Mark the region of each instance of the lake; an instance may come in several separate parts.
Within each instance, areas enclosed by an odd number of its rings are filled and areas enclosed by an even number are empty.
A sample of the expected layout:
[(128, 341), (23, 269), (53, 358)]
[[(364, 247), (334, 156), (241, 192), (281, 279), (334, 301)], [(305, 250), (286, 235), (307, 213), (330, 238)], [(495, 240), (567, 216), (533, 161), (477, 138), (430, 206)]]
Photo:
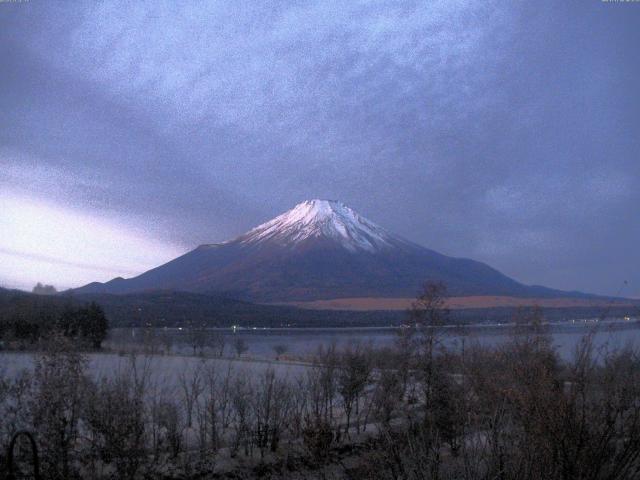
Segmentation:
[[(239, 338), (245, 342), (248, 349), (245, 355), (256, 358), (271, 359), (276, 358), (275, 347), (282, 345), (286, 347), (286, 354), (292, 357), (306, 357), (316, 352), (320, 346), (326, 347), (334, 344), (341, 349), (352, 343), (365, 343), (379, 348), (393, 346), (397, 333), (397, 328), (382, 328), (273, 329), (231, 329), (211, 329), (199, 331), (200, 335), (222, 336), (225, 340), (225, 355), (233, 355), (233, 343)], [(590, 331), (595, 331), (594, 344), (601, 349), (615, 349), (630, 345), (640, 346), (640, 320), (599, 322), (592, 320), (549, 325), (554, 344), (562, 358), (570, 359), (581, 339)], [(507, 342), (513, 335), (513, 325), (477, 325), (466, 327), (464, 333), (457, 327), (444, 328), (444, 342), (450, 348), (462, 348), (463, 344), (497, 345)], [(168, 328), (153, 330), (152, 335), (158, 343), (170, 344), (171, 353), (188, 354), (193, 351), (191, 344), (192, 332), (187, 329)], [(114, 350), (124, 346), (141, 345), (150, 331), (136, 328), (121, 328), (112, 330), (106, 345)]]

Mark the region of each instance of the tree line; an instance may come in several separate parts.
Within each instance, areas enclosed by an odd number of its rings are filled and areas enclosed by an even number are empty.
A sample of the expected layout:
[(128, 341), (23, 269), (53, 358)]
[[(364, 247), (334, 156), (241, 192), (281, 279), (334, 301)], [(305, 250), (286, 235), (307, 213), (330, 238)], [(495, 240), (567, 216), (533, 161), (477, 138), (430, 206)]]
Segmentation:
[(109, 326), (108, 320), (101, 306), (94, 302), (77, 305), (66, 299), (25, 294), (12, 296), (4, 299), (0, 304), (0, 340), (5, 348), (18, 348), (22, 349), (32, 347), (55, 334), (59, 334), (83, 344), (90, 348), (99, 349), (107, 334)]

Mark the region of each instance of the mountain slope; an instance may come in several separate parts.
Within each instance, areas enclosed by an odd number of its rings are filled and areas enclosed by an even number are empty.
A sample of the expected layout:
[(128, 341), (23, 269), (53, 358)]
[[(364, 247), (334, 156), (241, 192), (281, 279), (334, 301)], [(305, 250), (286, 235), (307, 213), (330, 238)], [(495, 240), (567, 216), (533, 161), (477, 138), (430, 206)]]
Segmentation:
[(413, 297), (426, 280), (444, 281), (451, 295), (563, 296), (567, 293), (539, 287), (525, 286), (483, 263), (468, 259), (448, 257), (393, 235), (338, 201), (310, 200), (232, 240), (218, 244), (203, 245), (163, 265), (130, 279), (117, 278), (106, 283), (92, 283), (75, 291), (79, 293), (129, 293), (162, 289), (206, 293), (224, 293), (238, 298), (263, 302), (306, 300), (351, 297)]

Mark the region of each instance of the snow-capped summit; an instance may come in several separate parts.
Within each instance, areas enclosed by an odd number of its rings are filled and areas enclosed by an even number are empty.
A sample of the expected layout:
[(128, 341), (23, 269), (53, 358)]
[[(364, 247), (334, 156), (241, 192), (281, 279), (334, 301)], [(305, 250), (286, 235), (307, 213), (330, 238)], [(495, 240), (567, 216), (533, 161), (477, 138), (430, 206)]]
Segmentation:
[(350, 251), (365, 250), (371, 252), (393, 246), (399, 240), (371, 221), (361, 216), (351, 208), (338, 201), (314, 199), (302, 202), (290, 210), (265, 223), (258, 226), (241, 236), (238, 240), (243, 243), (259, 243), (265, 241), (272, 241), (284, 246), (294, 246), (306, 240), (322, 238), (334, 240)]

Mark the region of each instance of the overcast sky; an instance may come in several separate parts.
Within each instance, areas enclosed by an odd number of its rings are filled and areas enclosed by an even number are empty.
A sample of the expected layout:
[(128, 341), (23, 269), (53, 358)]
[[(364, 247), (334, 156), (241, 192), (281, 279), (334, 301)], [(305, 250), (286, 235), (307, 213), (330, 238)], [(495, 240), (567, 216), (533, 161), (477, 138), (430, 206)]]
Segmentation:
[(445, 254), (482, 260), (524, 283), (607, 294), (640, 295), (640, 3), (607, 3), (600, 0), (537, 1), (302, 2), (60, 2), (33, 0), (0, 4), (0, 285), (27, 288), (40, 281), (64, 287), (139, 273), (194, 247), (231, 238), (309, 198), (339, 199), (387, 229)]

